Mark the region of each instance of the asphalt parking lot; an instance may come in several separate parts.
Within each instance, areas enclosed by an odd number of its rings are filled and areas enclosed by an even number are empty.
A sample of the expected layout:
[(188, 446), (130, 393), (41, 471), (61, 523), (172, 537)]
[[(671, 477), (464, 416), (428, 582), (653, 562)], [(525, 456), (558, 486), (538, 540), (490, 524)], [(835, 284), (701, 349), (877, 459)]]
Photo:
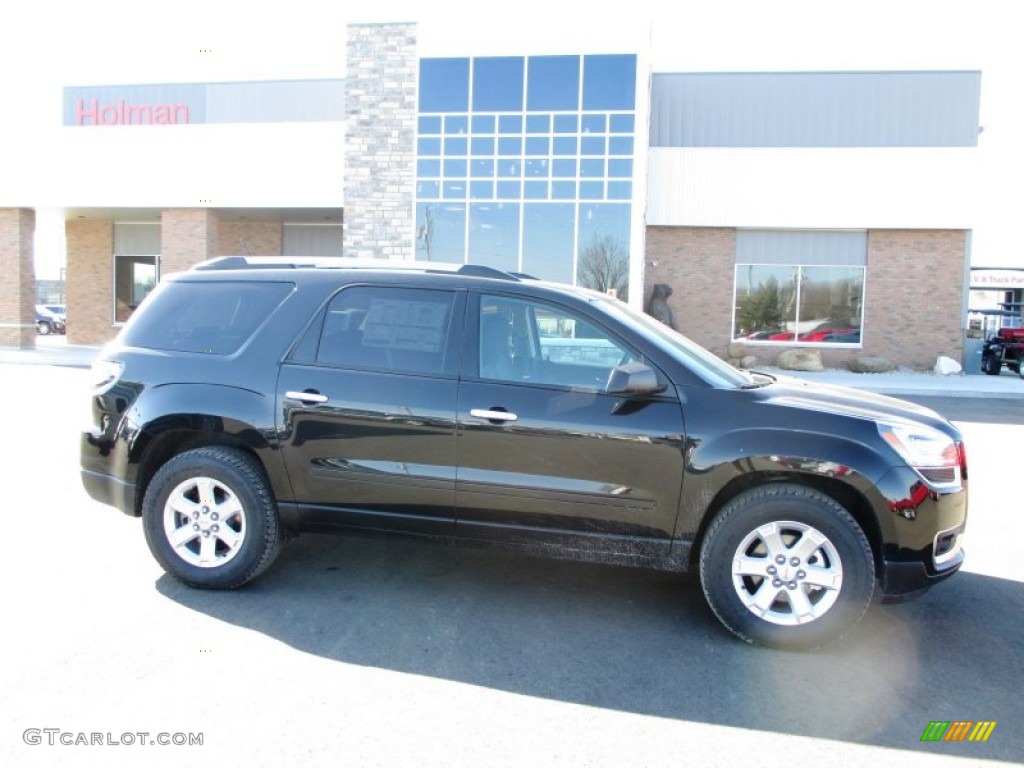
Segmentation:
[[(37, 365), (0, 365), (0, 390), (8, 407), (2, 452), (11, 527), (0, 565), (5, 611), (0, 668), (0, 764), (13, 766), (102, 764), (107, 765), (509, 765), (728, 765), (743, 761), (856, 765), (1019, 764), (1024, 757), (1024, 569), (1020, 455), (1024, 400), (917, 398), (959, 422), (968, 441), (972, 493), (967, 566), (958, 576), (910, 604), (872, 606), (861, 625), (842, 642), (811, 654), (751, 648), (728, 637), (706, 607), (694, 578), (428, 544), (308, 535), (290, 544), (272, 569), (247, 588), (226, 594), (191, 590), (166, 577), (148, 554), (139, 523), (86, 498), (77, 475), (77, 428), (84, 417), (84, 370)], [(925, 728), (934, 720), (997, 721), (985, 743), (921, 742)], [(202, 744), (150, 744), (159, 734), (201, 736)]]

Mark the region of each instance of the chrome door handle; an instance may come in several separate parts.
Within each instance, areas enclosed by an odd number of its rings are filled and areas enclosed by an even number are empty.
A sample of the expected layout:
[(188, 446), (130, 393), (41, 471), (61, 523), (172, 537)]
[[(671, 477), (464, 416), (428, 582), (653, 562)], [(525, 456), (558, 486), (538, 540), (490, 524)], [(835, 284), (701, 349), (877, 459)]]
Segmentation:
[(295, 391), (288, 391), (284, 394), (286, 398), (301, 401), (305, 403), (324, 403), (328, 401), (328, 397), (319, 393)]
[(470, 409), (470, 415), (476, 418), (494, 421), (511, 422), (519, 419), (516, 414), (505, 411), (482, 409)]

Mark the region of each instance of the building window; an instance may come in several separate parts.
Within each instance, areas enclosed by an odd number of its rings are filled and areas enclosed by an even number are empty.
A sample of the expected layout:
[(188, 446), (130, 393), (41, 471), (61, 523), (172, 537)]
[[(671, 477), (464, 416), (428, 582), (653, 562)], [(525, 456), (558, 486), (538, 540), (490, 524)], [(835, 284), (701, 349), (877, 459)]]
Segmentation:
[(759, 231), (750, 230), (737, 232), (737, 257), (733, 311), (733, 339), (760, 343), (860, 345), (862, 341), (863, 307), (866, 255), (866, 232)]
[(120, 324), (128, 320), (132, 313), (155, 286), (159, 278), (158, 262), (161, 245), (160, 223), (152, 222), (114, 222), (114, 296), (113, 317), (115, 323)]
[[(615, 292), (626, 298), (631, 229), (637, 60), (635, 55), (569, 55), (421, 60), (417, 149), (416, 256), (427, 260), (482, 264)], [(622, 278), (606, 286), (608, 269), (593, 270), (596, 259)]]

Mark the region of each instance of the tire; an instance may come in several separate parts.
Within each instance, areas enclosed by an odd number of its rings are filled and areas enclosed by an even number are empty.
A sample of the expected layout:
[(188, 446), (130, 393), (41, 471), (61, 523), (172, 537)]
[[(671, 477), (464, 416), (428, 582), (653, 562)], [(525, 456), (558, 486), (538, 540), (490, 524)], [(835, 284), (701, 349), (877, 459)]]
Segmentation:
[(50, 324), (44, 321), (37, 321), (36, 326), (37, 334), (42, 335), (47, 335), (51, 334), (52, 330)]
[(985, 374), (990, 375), (1000, 375), (1002, 364), (1000, 359), (993, 355), (985, 355), (982, 359), (982, 369)]
[(862, 528), (842, 506), (819, 491), (795, 484), (773, 484), (752, 489), (729, 501), (709, 527), (701, 549), (699, 569), (704, 594), (713, 612), (730, 631), (747, 642), (778, 648), (803, 649), (818, 647), (838, 638), (859, 622), (871, 600), (875, 582), (874, 557)]
[(233, 589), (253, 579), (273, 562), (279, 552), (283, 536), (275, 501), (261, 466), (254, 458), (239, 450), (227, 447), (211, 446), (184, 452), (165, 463), (155, 474), (146, 491), (142, 515), (146, 540), (154, 557), (169, 574), (192, 587), (215, 589)]

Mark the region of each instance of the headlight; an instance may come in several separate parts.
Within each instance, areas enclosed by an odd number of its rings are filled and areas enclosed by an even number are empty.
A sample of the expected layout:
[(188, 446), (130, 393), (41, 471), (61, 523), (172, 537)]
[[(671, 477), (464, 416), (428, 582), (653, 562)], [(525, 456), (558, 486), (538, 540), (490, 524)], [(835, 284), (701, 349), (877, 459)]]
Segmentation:
[(956, 443), (946, 434), (922, 425), (891, 424), (879, 423), (877, 427), (880, 435), (897, 453), (907, 464), (915, 469), (934, 486), (947, 487), (959, 487), (961, 479), (960, 475), (961, 459)]

